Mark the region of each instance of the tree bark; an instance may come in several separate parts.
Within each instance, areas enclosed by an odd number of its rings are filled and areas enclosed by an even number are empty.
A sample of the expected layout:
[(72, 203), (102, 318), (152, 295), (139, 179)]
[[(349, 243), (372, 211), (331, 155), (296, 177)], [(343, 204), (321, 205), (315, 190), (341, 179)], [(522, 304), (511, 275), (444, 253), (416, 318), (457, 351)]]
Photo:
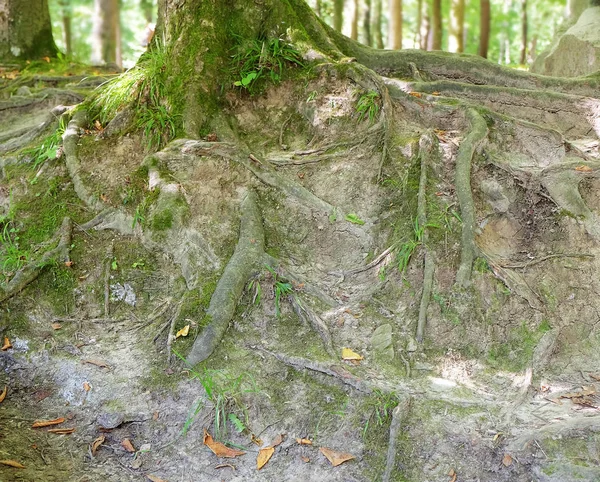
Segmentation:
[(373, 40), (371, 32), (371, 14), (372, 0), (364, 0), (363, 25), (363, 43), (369, 46), (373, 46)]
[(118, 0), (95, 0), (95, 13), (93, 31), (92, 36), (93, 40), (92, 45), (92, 56), (91, 60), (93, 64), (115, 64), (120, 66), (120, 31), (119, 4)]
[(140, 6), (147, 24), (153, 23), (154, 14), (154, 10), (153, 5), (151, 0), (140, 0)]
[(60, 4), (61, 8), (62, 21), (63, 25), (63, 40), (65, 44), (65, 53), (68, 57), (72, 56), (72, 32), (71, 23), (72, 15), (71, 0), (61, 0)]
[(521, 37), (520, 60), (520, 64), (524, 66), (527, 62), (527, 54), (528, 32), (528, 27), (527, 4), (527, 0), (522, 0), (521, 3), (522, 8), (521, 15)]
[(433, 22), (432, 43), (431, 50), (442, 50), (442, 35), (443, 33), (442, 28), (441, 5), (441, 0), (433, 0)]
[(402, 49), (402, 27), (403, 21), (402, 0), (390, 0), (389, 36), (388, 41), (389, 49), (398, 50)]
[(464, 29), (465, 7), (465, 0), (452, 0), (450, 15), (450, 20), (448, 44), (448, 51), (462, 53), (464, 50)]
[(52, 35), (50, 16), (47, 0), (0, 0), (0, 60), (23, 59), (39, 59), (45, 56), (55, 57), (58, 51)]
[(490, 0), (481, 0), (480, 5), (480, 41), (479, 45), (478, 54), (482, 57), (487, 58), (488, 54), (490, 31), (491, 17), (490, 4)]
[(334, 8), (333, 25), (334, 29), (340, 32), (342, 31), (343, 23), (343, 18), (344, 0), (334, 0)]
[(353, 0), (353, 6), (350, 37), (353, 40), (358, 40), (358, 35), (359, 13), (359, 0)]
[(423, 0), (418, 0), (417, 5), (417, 13), (416, 26), (414, 40), (414, 45), (421, 47), (421, 39), (422, 25), (423, 17), (422, 13), (423, 7)]
[(384, 46), (381, 23), (382, 17), (382, 0), (372, 0), (373, 10), (372, 20), (371, 31), (373, 38), (373, 42), (375, 48), (382, 49), (385, 47)]

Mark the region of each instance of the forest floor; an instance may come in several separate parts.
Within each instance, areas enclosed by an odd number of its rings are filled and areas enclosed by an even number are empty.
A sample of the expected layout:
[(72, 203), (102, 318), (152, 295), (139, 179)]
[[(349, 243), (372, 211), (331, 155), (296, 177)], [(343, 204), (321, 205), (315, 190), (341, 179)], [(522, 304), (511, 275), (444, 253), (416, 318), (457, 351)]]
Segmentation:
[[(457, 291), (454, 282), (462, 254), (460, 201), (453, 173), (468, 136), (453, 110), (439, 117), (437, 130), (422, 128), (412, 116), (426, 108), (426, 94), (410, 96), (390, 115), (398, 128), (386, 146), (391, 160), (381, 163), (379, 125), (355, 118), (361, 85), (327, 68), (303, 83), (285, 82), (256, 97), (231, 94), (228, 115), (236, 121), (236, 135), (275, 168), (249, 167), (229, 153), (228, 139), (178, 140), (154, 154), (140, 128), (124, 131), (94, 122), (78, 125), (69, 111), (114, 74), (61, 65), (56, 70), (0, 68), (0, 225), (2, 270), (0, 384), (0, 480), (45, 481), (213, 481), (532, 481), (600, 480), (600, 280), (600, 255), (594, 223), (560, 207), (576, 205), (595, 216), (600, 208), (600, 181), (591, 174), (575, 184), (579, 197), (544, 178), (544, 188), (516, 172), (553, 157), (558, 148), (549, 131), (524, 122), (516, 126), (495, 119), (486, 152), (475, 154), (471, 176), (476, 214), (476, 255), (469, 289)], [(264, 242), (264, 261), (246, 286), (228, 331), (209, 359), (192, 368), (184, 362), (197, 334), (210, 323), (211, 298), (240, 238), (240, 205), (258, 199)], [(598, 169), (598, 138), (575, 133), (569, 175), (586, 175)], [(417, 341), (422, 292), (431, 283), (423, 343)], [(428, 207), (428, 236), (415, 223), (425, 196)], [(346, 208), (337, 221), (321, 209), (320, 200)], [(399, 271), (393, 248), (409, 249), (406, 269)], [(503, 168), (502, 149), (515, 153), (514, 164)], [(427, 255), (436, 260), (428, 279)]]

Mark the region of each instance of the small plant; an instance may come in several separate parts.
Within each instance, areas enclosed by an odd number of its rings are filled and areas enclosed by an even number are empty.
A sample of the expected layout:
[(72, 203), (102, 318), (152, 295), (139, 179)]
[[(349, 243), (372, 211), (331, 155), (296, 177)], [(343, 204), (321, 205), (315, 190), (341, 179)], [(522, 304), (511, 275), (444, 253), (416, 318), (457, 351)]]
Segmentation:
[(361, 219), (354, 213), (350, 213), (345, 216), (345, 220), (350, 222), (354, 224), (360, 225), (364, 225), (366, 223)]
[(279, 318), (281, 314), (280, 309), (280, 302), (283, 297), (289, 295), (293, 293), (293, 287), (290, 282), (285, 282), (279, 279), (278, 275), (274, 269), (268, 265), (265, 265), (266, 267), (273, 277), (274, 281), (275, 302), (275, 306), (276, 316)]
[(158, 149), (170, 139), (174, 137), (176, 132), (176, 119), (164, 105), (155, 105), (151, 107), (143, 106), (138, 111), (136, 121), (136, 126), (143, 130), (147, 145), (148, 150)]
[(363, 120), (368, 118), (370, 123), (373, 123), (379, 111), (379, 100), (380, 96), (378, 92), (374, 91), (369, 92), (361, 95), (358, 100), (356, 107), (359, 122)]
[(424, 226), (420, 226), (417, 218), (415, 218), (413, 229), (413, 234), (411, 238), (400, 245), (396, 255), (399, 270), (401, 273), (405, 271), (416, 248), (422, 244), (423, 240), (423, 235), (427, 227), (439, 227), (438, 225), (430, 223), (425, 224)]
[[(35, 147), (23, 151), (21, 156), (30, 156), (32, 161), (31, 165), (32, 169), (37, 169), (45, 162), (49, 160), (53, 160), (62, 156), (62, 138), (67, 126), (67, 120), (65, 116), (61, 116), (59, 119), (57, 128), (43, 140), (41, 144)], [(35, 185), (36, 178), (31, 181)]]
[(27, 261), (28, 257), (28, 253), (20, 248), (18, 230), (14, 227), (13, 227), (11, 222), (5, 220), (0, 236), (2, 251), (0, 251), (0, 259), (3, 273), (8, 276), (21, 268)]
[(391, 418), (392, 412), (395, 409), (399, 402), (397, 395), (393, 392), (389, 393), (385, 393), (379, 390), (375, 390), (372, 396), (368, 399), (366, 411), (370, 412), (369, 416), (366, 421), (363, 430), (362, 436), (364, 438), (370, 427), (374, 424), (380, 428), (390, 422)]
[(259, 305), (261, 300), (262, 294), (262, 289), (260, 283), (258, 279), (252, 279), (248, 285), (248, 291), (252, 291), (254, 288), (253, 300), (252, 298), (252, 303), (256, 305)]
[(239, 80), (234, 81), (233, 85), (251, 92), (255, 91), (256, 87), (261, 79), (267, 79), (276, 84), (281, 81), (285, 65), (289, 64), (303, 66), (300, 53), (293, 46), (278, 38), (274, 38), (266, 40), (254, 40), (238, 48), (238, 53), (232, 56), (233, 73)]

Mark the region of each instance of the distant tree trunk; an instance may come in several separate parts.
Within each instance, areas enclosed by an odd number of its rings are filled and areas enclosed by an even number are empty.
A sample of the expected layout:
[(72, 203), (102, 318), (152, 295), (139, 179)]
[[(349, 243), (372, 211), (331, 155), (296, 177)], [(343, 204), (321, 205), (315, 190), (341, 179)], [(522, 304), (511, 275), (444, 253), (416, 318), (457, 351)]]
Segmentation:
[(442, 27), (441, 4), (441, 0), (433, 0), (433, 27), (432, 46), (432, 50), (442, 50)]
[(68, 57), (72, 56), (72, 34), (71, 23), (72, 15), (71, 0), (61, 0), (60, 3), (62, 20), (63, 28), (63, 40), (65, 44), (65, 53)]
[(457, 52), (462, 53), (464, 50), (464, 30), (465, 8), (465, 0), (452, 0), (450, 15), (450, 22), (448, 44), (448, 50), (451, 52)]
[(529, 48), (528, 57), (528, 62), (529, 64), (533, 64), (537, 56), (537, 35), (534, 35), (531, 40)]
[(521, 30), (522, 34), (521, 37), (520, 60), (520, 64), (522, 65), (526, 64), (527, 60), (528, 23), (527, 10), (527, 0), (522, 0), (521, 3), (522, 7), (521, 18)]
[(47, 0), (0, 0), (0, 59), (4, 60), (17, 59), (36, 59), (46, 56), (55, 57), (58, 51), (53, 39), (48, 4)]
[(421, 35), (423, 15), (422, 14), (423, 4), (423, 0), (418, 0), (417, 5), (417, 16), (415, 32), (414, 41), (414, 46), (421, 46)]
[(315, 3), (315, 11), (319, 17), (322, 17), (322, 4), (321, 0), (316, 0)]
[(120, 33), (119, 4), (118, 0), (95, 0), (95, 13), (93, 30), (92, 35), (92, 63), (97, 64), (115, 64), (119, 66), (120, 56)]
[(388, 43), (389, 48), (395, 50), (402, 49), (402, 29), (403, 23), (402, 0), (390, 0), (389, 34)]
[(488, 54), (490, 31), (491, 14), (490, 9), (490, 0), (480, 0), (480, 40), (478, 54), (483, 57), (487, 59)]
[(379, 49), (383, 49), (384, 45), (381, 26), (382, 12), (382, 0), (373, 0), (373, 8), (372, 23), (371, 30), (373, 37), (374, 46)]
[(426, 10), (423, 18), (421, 30), (421, 44), (420, 48), (423, 50), (431, 50), (431, 19), (429, 14), (429, 10), (426, 4)]
[(140, 0), (140, 6), (147, 24), (153, 23), (154, 11), (153, 4), (151, 0)]
[(363, 24), (363, 43), (369, 46), (373, 46), (371, 31), (371, 8), (372, 0), (364, 0)]
[(358, 35), (359, 13), (359, 0), (354, 0), (353, 4), (353, 8), (351, 26), (350, 38), (354, 40), (358, 40)]
[(334, 0), (334, 12), (333, 25), (334, 29), (341, 32), (343, 24), (343, 18), (344, 0)]

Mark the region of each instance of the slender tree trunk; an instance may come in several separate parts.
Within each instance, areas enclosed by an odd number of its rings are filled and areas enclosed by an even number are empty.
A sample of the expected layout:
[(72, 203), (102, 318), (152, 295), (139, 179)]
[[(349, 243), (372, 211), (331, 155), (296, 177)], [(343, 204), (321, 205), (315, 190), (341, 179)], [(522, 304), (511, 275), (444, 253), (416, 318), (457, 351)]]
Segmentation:
[(0, 0), (0, 59), (4, 60), (17, 59), (37, 59), (47, 56), (54, 57), (58, 51), (53, 39), (48, 4), (47, 0)]
[(442, 27), (441, 4), (441, 0), (433, 0), (433, 29), (432, 46), (432, 50), (442, 50)]
[(334, 29), (341, 32), (342, 31), (343, 23), (344, 0), (334, 0), (334, 12), (333, 25)]
[(423, 7), (423, 0), (418, 0), (417, 5), (417, 17), (416, 24), (414, 41), (414, 45), (420, 47), (422, 44), (421, 39), (422, 25), (423, 17), (422, 13)]
[(114, 64), (119, 65), (120, 58), (120, 37), (119, 6), (118, 0), (95, 0), (95, 13), (93, 31), (92, 35), (93, 39), (92, 46), (92, 64)]
[(528, 31), (527, 3), (527, 0), (522, 0), (521, 3), (522, 7), (521, 18), (521, 37), (520, 60), (520, 64), (524, 66), (527, 62), (527, 53)]
[(371, 14), (372, 0), (364, 0), (363, 25), (363, 43), (369, 46), (373, 46), (373, 41), (371, 31)]
[(448, 51), (462, 53), (464, 50), (464, 29), (465, 7), (465, 0), (452, 0), (450, 15), (450, 20), (448, 44)]
[(373, 4), (373, 8), (372, 23), (371, 30), (373, 37), (374, 46), (379, 49), (383, 49), (384, 47), (381, 24), (382, 16), (382, 0), (372, 0)]
[(358, 40), (358, 35), (359, 13), (359, 0), (353, 0), (353, 6), (351, 26), (350, 38), (354, 40)]
[(153, 23), (154, 13), (153, 5), (151, 0), (140, 0), (140, 6), (147, 24)]
[(402, 0), (390, 0), (389, 34), (388, 43), (390, 49), (397, 50), (402, 49), (402, 27), (403, 21)]
[(65, 53), (68, 57), (72, 56), (72, 32), (71, 25), (72, 13), (71, 0), (61, 0), (60, 4), (61, 10), (63, 29), (63, 40), (65, 44)]
[(478, 53), (481, 57), (487, 58), (488, 54), (490, 31), (491, 16), (490, 5), (490, 0), (480, 0), (480, 40)]
[(429, 12), (428, 6), (426, 4), (426, 10), (423, 18), (421, 34), (421, 50), (431, 50), (432, 43), (431, 18)]

